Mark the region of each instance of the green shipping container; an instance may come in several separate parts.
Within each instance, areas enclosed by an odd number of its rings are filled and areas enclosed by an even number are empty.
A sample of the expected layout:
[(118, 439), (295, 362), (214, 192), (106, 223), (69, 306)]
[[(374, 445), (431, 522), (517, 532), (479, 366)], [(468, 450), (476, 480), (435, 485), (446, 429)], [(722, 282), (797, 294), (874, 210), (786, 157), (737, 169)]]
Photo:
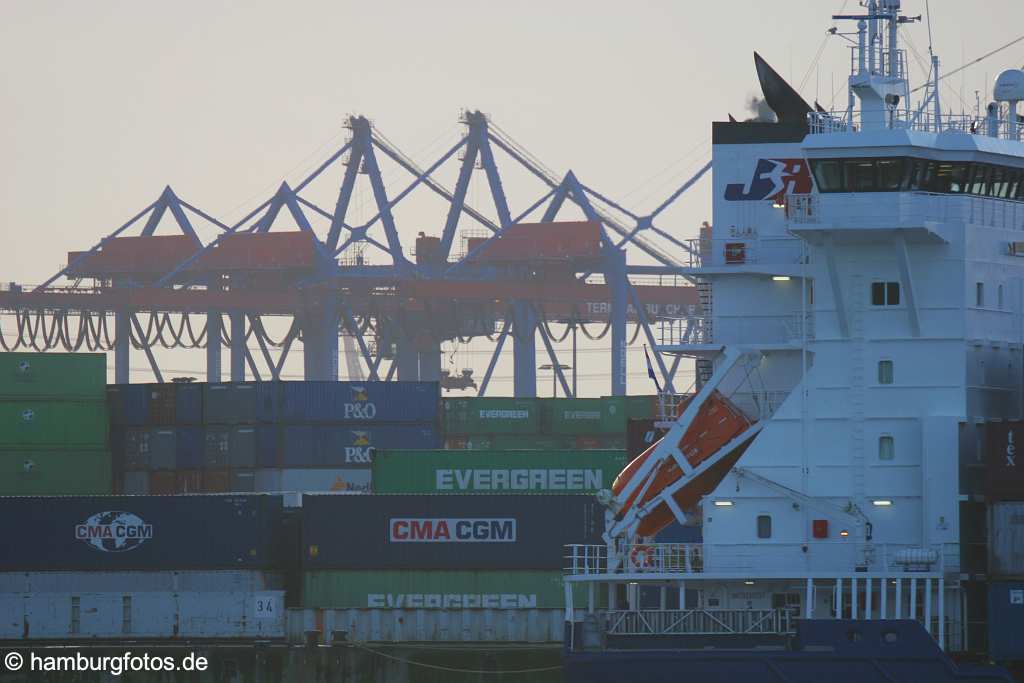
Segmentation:
[(372, 466), (373, 493), (399, 494), (468, 493), (514, 492), (521, 493), (561, 493), (568, 492), (591, 493), (609, 487), (628, 462), (623, 450), (557, 451), (494, 451), (482, 452), (439, 450), (381, 450), (376, 452)]
[(29, 397), (89, 400), (105, 400), (106, 376), (106, 355), (101, 353), (32, 353), (6, 352), (0, 354), (0, 397), (11, 398)]
[(87, 494), (108, 495), (112, 492), (111, 458), (108, 451), (0, 451), (0, 495), (83, 495)]
[(445, 434), (482, 435), (505, 434), (537, 434), (541, 433), (540, 405), (538, 399), (492, 398), (475, 398), (444, 399), (443, 404)]
[(108, 413), (105, 401), (76, 402), (68, 401), (8, 400), (0, 402), (0, 448), (28, 448), (66, 447), (105, 448), (107, 444), (108, 422)]
[(605, 397), (603, 398), (570, 398), (546, 399), (543, 404), (543, 428), (546, 433), (553, 434), (580, 435), (615, 434), (625, 434), (626, 426), (626, 410), (625, 397)]
[(576, 438), (572, 436), (560, 435), (526, 434), (519, 435), (505, 434), (496, 435), (448, 435), (445, 441), (445, 448), (456, 450), (572, 450), (576, 448)]
[(650, 395), (648, 396), (628, 396), (624, 397), (626, 414), (627, 419), (652, 419), (656, 417), (658, 409), (658, 395)]
[[(565, 599), (562, 573), (557, 571), (472, 571), (371, 570), (367, 571), (318, 571), (304, 573), (303, 607), (334, 609), (360, 608), (399, 609), (563, 609)], [(587, 589), (579, 586), (574, 594), (575, 605), (586, 605)], [(601, 598), (604, 591), (596, 591)]]

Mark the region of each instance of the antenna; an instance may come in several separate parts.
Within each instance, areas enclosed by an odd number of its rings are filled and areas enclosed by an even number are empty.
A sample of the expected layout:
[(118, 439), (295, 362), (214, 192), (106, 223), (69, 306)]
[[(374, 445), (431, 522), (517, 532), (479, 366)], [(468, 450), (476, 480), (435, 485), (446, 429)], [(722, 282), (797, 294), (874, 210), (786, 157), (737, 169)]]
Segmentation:
[(934, 56), (933, 47), (932, 30), (931, 23), (930, 4), (930, 0), (926, 0), (926, 11), (928, 34), (928, 43), (929, 41), (928, 50), (930, 56)]

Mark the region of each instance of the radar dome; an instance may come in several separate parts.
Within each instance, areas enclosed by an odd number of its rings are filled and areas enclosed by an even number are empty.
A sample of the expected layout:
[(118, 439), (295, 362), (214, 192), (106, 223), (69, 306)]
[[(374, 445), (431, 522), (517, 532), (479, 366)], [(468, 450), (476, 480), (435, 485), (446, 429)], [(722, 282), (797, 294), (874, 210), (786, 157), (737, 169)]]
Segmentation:
[(996, 78), (994, 89), (994, 99), (998, 101), (1024, 101), (1024, 70), (1011, 69), (1003, 72)]

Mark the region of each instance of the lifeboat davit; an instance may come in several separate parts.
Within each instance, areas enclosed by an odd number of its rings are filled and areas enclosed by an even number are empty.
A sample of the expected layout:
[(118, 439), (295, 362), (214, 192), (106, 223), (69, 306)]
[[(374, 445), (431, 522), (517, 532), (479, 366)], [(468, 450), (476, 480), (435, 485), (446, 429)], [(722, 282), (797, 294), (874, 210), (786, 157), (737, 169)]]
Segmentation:
[[(749, 428), (752, 422), (722, 394), (716, 391), (707, 398), (679, 443), (680, 450), (692, 467), (696, 468)], [(697, 475), (692, 481), (675, 492), (672, 497), (682, 510), (686, 510), (695, 506), (701, 498), (715, 489), (753, 440), (753, 436)], [(624, 502), (615, 516), (621, 520), (631, 508), (648, 502), (681, 478), (684, 474), (673, 457), (669, 457), (655, 469), (649, 472)], [(637, 530), (637, 536), (648, 537), (654, 535), (675, 519), (669, 506), (663, 503), (650, 510), (641, 520)], [(639, 475), (661, 441), (654, 444), (628, 464), (612, 484), (612, 492), (617, 498), (631, 481)], [(679, 416), (692, 401), (692, 397), (679, 406)], [(644, 485), (651, 476), (654, 482), (644, 491)]]

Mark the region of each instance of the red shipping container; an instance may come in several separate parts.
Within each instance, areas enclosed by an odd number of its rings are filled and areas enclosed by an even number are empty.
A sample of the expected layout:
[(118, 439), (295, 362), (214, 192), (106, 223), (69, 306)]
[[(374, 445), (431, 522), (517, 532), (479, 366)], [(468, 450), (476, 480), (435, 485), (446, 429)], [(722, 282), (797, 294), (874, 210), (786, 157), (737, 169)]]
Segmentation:
[(176, 493), (176, 482), (175, 473), (170, 471), (156, 471), (150, 473), (149, 490), (150, 495), (172, 495)]
[(214, 270), (218, 271), (239, 270), (282, 269), (308, 269), (314, 267), (316, 254), (315, 237), (310, 231), (280, 231), (263, 233), (237, 233), (223, 236), (220, 241), (206, 252), (195, 266), (195, 270)]
[[(101, 277), (116, 274), (140, 274), (161, 275), (169, 272), (200, 249), (201, 245), (190, 237), (182, 234), (165, 236), (121, 237), (110, 240), (98, 251), (88, 255), (68, 273), (73, 275)], [(71, 264), (86, 252), (68, 252), (68, 263)]]
[[(598, 259), (601, 255), (601, 228), (599, 223), (587, 221), (572, 222), (526, 223), (509, 226), (501, 235), (493, 239), (473, 256), (474, 260), (487, 261), (560, 261)], [(469, 252), (481, 246), (486, 238), (470, 238), (468, 243)]]
[(229, 491), (230, 487), (230, 478), (228, 470), (206, 470), (202, 472), (202, 491), (205, 493), (224, 493)]
[(202, 472), (199, 470), (178, 470), (174, 473), (176, 478), (175, 487), (177, 493), (195, 493), (202, 492)]

